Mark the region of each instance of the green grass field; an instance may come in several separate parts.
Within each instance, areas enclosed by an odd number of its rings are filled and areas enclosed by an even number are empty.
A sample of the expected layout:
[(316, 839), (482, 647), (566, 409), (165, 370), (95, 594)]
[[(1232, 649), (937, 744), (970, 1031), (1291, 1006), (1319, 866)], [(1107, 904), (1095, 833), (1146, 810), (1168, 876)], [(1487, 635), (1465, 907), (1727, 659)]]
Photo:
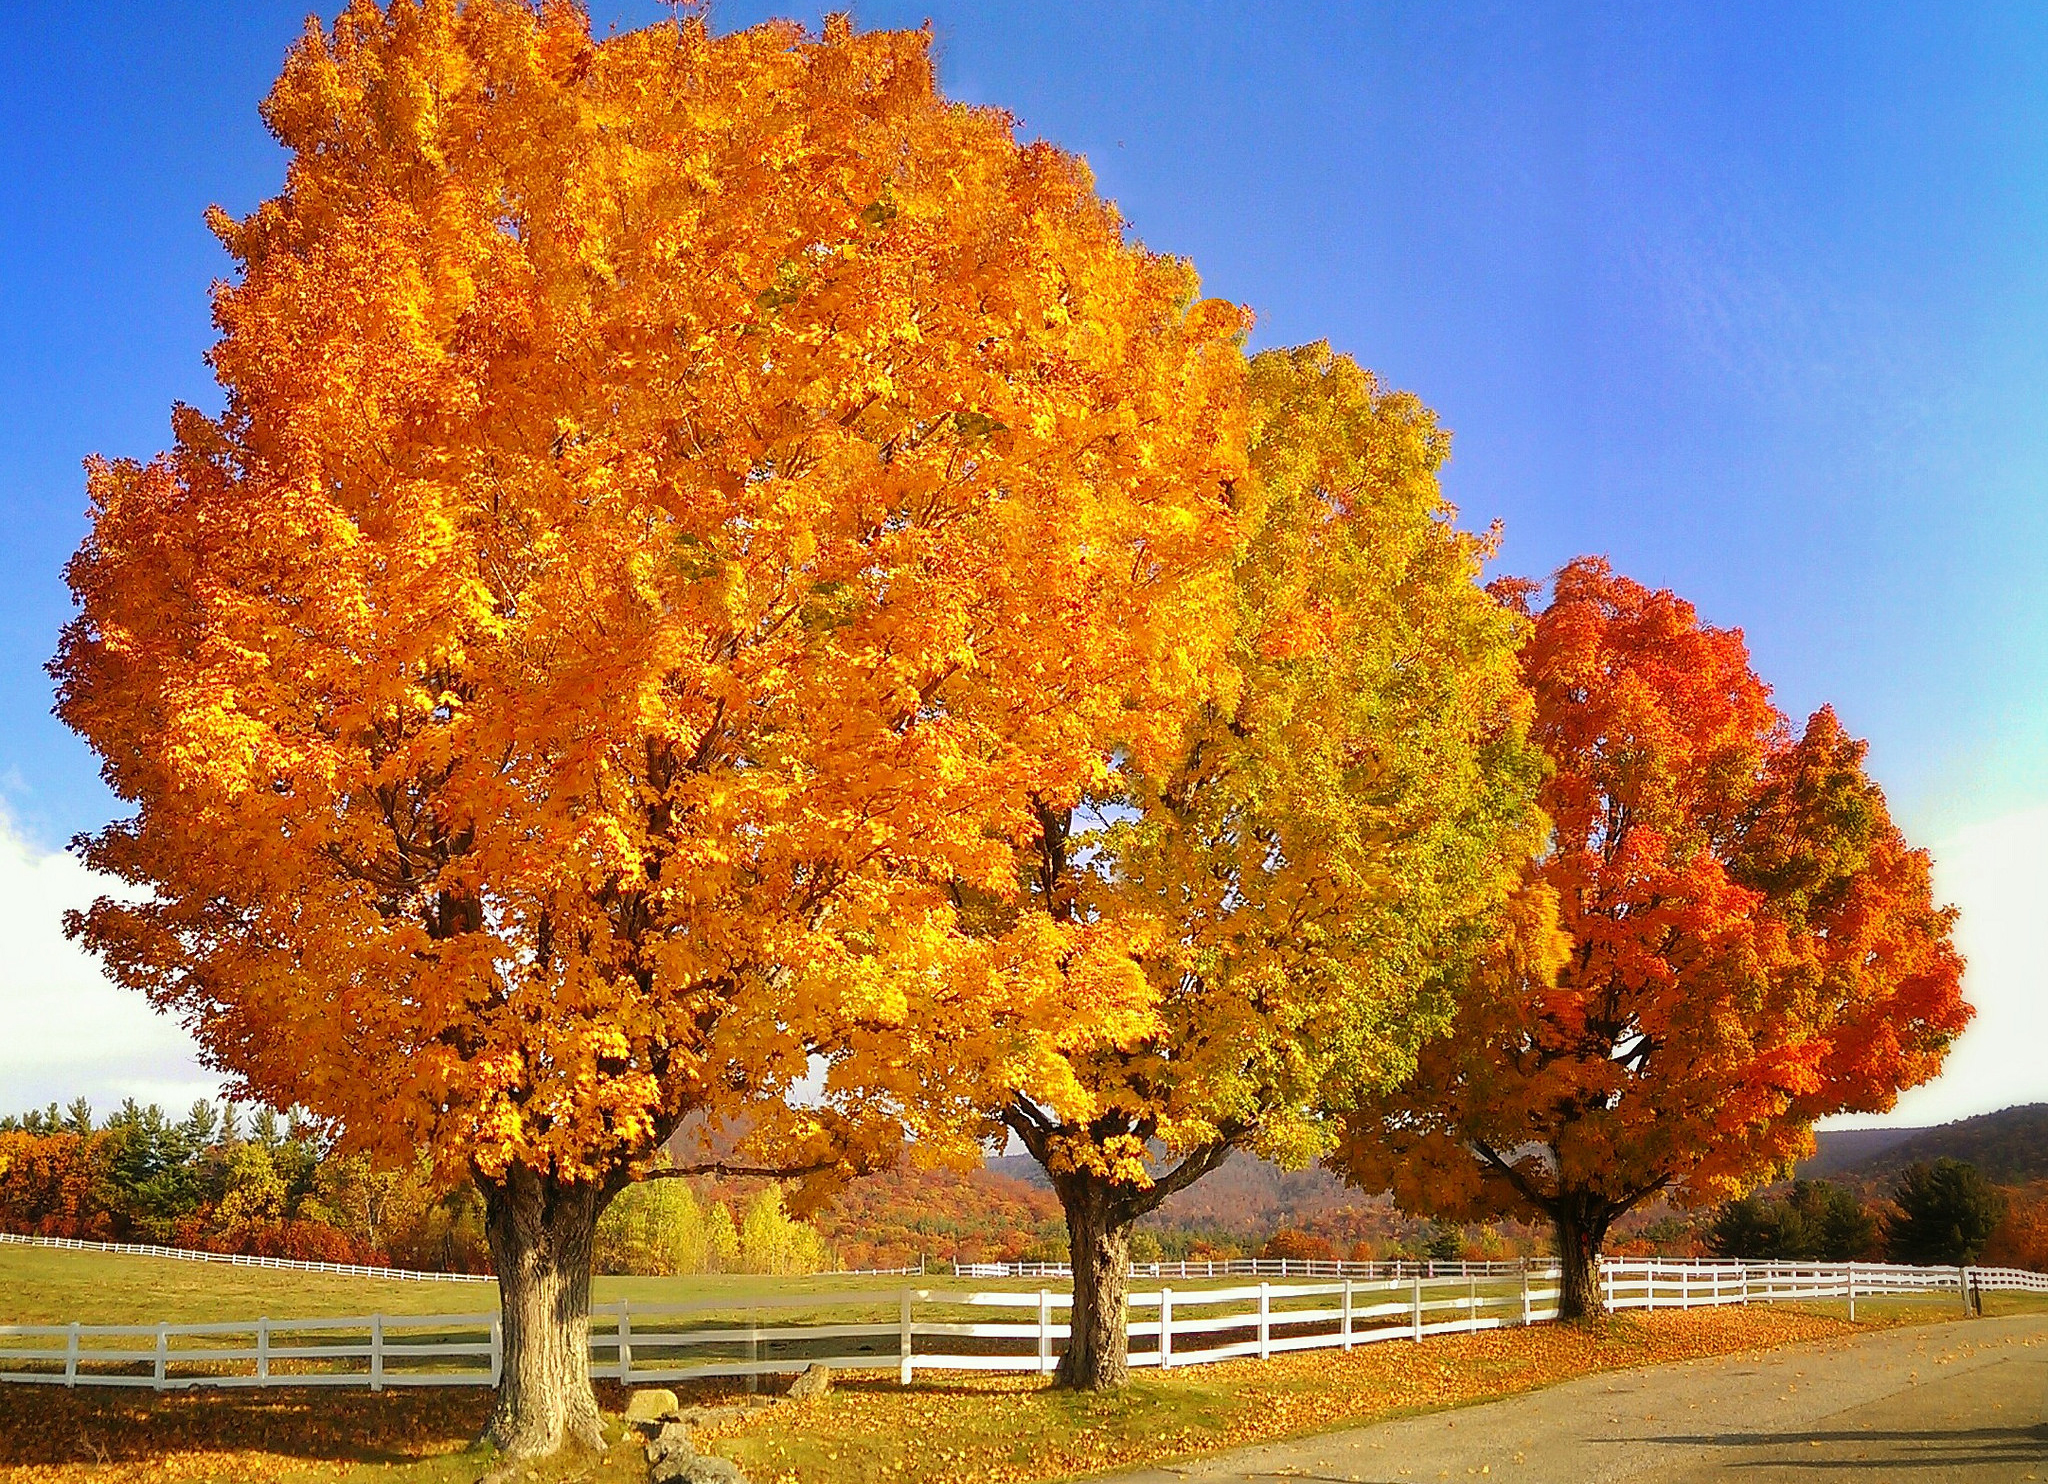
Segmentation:
[[(142, 1256), (0, 1245), (0, 1324), (171, 1324), (275, 1318), (488, 1312), (498, 1307), (496, 1284), (374, 1279)], [(959, 1279), (937, 1274), (914, 1277), (775, 1277), (725, 1274), (666, 1278), (598, 1276), (593, 1286), (596, 1303), (628, 1298), (635, 1304), (700, 1303), (764, 1293), (884, 1301), (908, 1287), (935, 1295), (990, 1289), (1064, 1291), (1068, 1285), (1060, 1279)], [(1859, 1316), (1930, 1315), (1960, 1305), (1952, 1294), (1928, 1298), (1859, 1299)], [(1172, 1280), (1178, 1315), (1200, 1314), (1203, 1291), (1256, 1286), (1253, 1279)], [(2048, 1307), (2048, 1299), (2027, 1295), (1987, 1294), (1987, 1312), (2015, 1312), (2031, 1306)], [(1480, 1298), (1508, 1307), (1520, 1295), (1517, 1281), (1481, 1282), (1475, 1285)], [(1356, 1303), (1400, 1301), (1407, 1287), (1381, 1292), (1361, 1281)], [(1274, 1314), (1332, 1303), (1329, 1298), (1275, 1298)], [(1838, 1301), (1801, 1306), (1820, 1313), (1846, 1314), (1846, 1305)], [(1460, 1291), (1448, 1286), (1427, 1291), (1432, 1303)], [(1157, 1292), (1160, 1282), (1139, 1279), (1132, 1291)], [(1024, 1310), (1002, 1316), (1024, 1319)]]
[[(100, 1324), (195, 1323), (272, 1317), (311, 1318), (346, 1315), (463, 1313), (493, 1311), (499, 1302), (495, 1283), (407, 1281), (258, 1268), (180, 1259), (8, 1245), (0, 1248), (0, 1324), (96, 1323)], [(671, 1278), (598, 1277), (594, 1284), (596, 1302), (687, 1303), (770, 1290), (781, 1293), (831, 1295), (894, 1294), (907, 1284), (941, 1293), (994, 1285), (940, 1276), (910, 1278), (868, 1277), (769, 1278), (749, 1275), (707, 1275)]]

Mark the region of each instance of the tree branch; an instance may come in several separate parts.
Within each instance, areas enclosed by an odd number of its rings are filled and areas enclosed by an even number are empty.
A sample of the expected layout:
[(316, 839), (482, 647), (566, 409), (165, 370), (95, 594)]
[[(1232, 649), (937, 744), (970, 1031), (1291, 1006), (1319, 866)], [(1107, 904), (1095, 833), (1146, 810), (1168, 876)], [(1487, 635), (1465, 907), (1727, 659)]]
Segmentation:
[(735, 1178), (759, 1177), (782, 1180), (798, 1178), (839, 1168), (839, 1160), (823, 1160), (805, 1166), (783, 1167), (745, 1166), (716, 1161), (686, 1166), (666, 1166), (648, 1171), (641, 1179), (647, 1181), (706, 1175), (718, 1175)]
[(1533, 1205), (1547, 1213), (1553, 1213), (1553, 1201), (1534, 1187), (1514, 1164), (1508, 1161), (1483, 1140), (1472, 1137), (1467, 1145), (1480, 1159), (1482, 1163), (1489, 1166), (1509, 1181), (1518, 1192)]

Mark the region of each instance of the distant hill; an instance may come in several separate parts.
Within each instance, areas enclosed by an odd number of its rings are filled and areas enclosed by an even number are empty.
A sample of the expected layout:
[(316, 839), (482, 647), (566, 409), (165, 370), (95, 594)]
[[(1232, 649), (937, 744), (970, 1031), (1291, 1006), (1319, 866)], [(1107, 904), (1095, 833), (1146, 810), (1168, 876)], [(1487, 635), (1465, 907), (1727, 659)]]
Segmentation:
[(1852, 1130), (1820, 1131), (1815, 1134), (1816, 1150), (1815, 1155), (1798, 1165), (1796, 1172), (1800, 1178), (1832, 1178), (1881, 1158), (1886, 1151), (1933, 1130), (1926, 1128), (1879, 1128)]
[(1800, 1176), (1872, 1181), (1886, 1178), (1914, 1163), (1948, 1157), (1971, 1163), (1995, 1182), (2014, 1185), (2048, 1177), (2048, 1102), (2010, 1107), (1996, 1112), (1929, 1128), (1836, 1131), (1818, 1133), (1816, 1155), (1798, 1168)]
[[(1343, 1249), (1362, 1239), (1384, 1242), (1410, 1239), (1427, 1223), (1398, 1211), (1388, 1195), (1362, 1193), (1319, 1165), (1293, 1172), (1241, 1150), (1197, 1183), (1169, 1198), (1160, 1209), (1139, 1224), (1154, 1231), (1213, 1235), (1255, 1244), (1282, 1228), (1295, 1228), (1327, 1237)], [(1046, 1175), (1029, 1156), (1019, 1154), (989, 1158), (986, 1170), (1033, 1186), (1049, 1187)]]

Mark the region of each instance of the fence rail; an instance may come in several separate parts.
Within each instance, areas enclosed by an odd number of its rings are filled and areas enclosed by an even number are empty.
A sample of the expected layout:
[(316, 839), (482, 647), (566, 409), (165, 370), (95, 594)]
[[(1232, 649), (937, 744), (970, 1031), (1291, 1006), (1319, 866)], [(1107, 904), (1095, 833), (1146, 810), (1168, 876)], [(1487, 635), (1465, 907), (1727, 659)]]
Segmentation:
[(232, 1253), (224, 1253), (142, 1244), (129, 1244), (0, 1232), (0, 1245), (29, 1245), (55, 1249), (95, 1251), (227, 1264), (239, 1266), (415, 1281), (496, 1282), (492, 1275), (423, 1271), (372, 1265), (343, 1264)]
[[(29, 1245), (55, 1249), (93, 1251), (219, 1263), (260, 1268), (403, 1280), (496, 1283), (495, 1275), (414, 1270), (373, 1265), (341, 1264), (140, 1244), (131, 1244), (0, 1232), (0, 1244)], [(921, 1257), (917, 1264), (885, 1268), (829, 1270), (807, 1276), (823, 1277), (925, 1275), (926, 1263)]]
[[(891, 1371), (906, 1385), (921, 1371), (1052, 1371), (1069, 1335), (1070, 1295), (1054, 1290), (952, 1292), (908, 1288), (858, 1293), (728, 1295), (672, 1305), (620, 1302), (592, 1307), (591, 1374), (629, 1384), (796, 1373), (820, 1361), (837, 1369)], [(73, 1386), (184, 1387), (496, 1385), (502, 1374), (502, 1329), (495, 1313), (220, 1321), (207, 1324), (0, 1326), (0, 1380)], [(1126, 1322), (1133, 1366), (1166, 1368), (1536, 1323), (1555, 1318), (1559, 1291), (1556, 1265), (1523, 1264), (1506, 1271), (1391, 1275), (1175, 1289), (1171, 1284), (1129, 1294)], [(1978, 1292), (1999, 1290), (2048, 1293), (2048, 1274), (1996, 1268), (1914, 1268), (1877, 1264), (1711, 1263), (1607, 1260), (1599, 1268), (1603, 1297), (1611, 1309), (1681, 1309), (1739, 1303), (1848, 1299), (1902, 1294), (1956, 1296), (1964, 1313)]]
[[(1515, 1275), (1522, 1269), (1522, 1261), (1408, 1260), (1366, 1261), (1272, 1258), (1242, 1258), (1222, 1260), (1174, 1260), (1130, 1263), (1129, 1276), (1134, 1279), (1208, 1279), (1242, 1277), (1315, 1278), (1319, 1277), (1404, 1278), (1419, 1274), (1427, 1278)], [(1071, 1278), (1070, 1264), (1046, 1262), (993, 1262), (953, 1263), (955, 1275), (973, 1278), (1049, 1277)]]

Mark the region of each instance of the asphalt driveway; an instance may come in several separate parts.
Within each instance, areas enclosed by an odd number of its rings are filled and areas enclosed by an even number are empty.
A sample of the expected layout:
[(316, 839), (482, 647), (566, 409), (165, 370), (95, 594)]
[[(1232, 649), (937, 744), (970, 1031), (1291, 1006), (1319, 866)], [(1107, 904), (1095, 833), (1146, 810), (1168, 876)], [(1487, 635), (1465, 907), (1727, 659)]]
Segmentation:
[(1590, 1376), (1500, 1402), (1113, 1476), (1117, 1484), (1235, 1484), (1282, 1479), (1403, 1484), (1478, 1478), (1522, 1484), (1610, 1484), (1643, 1479), (1695, 1484), (1852, 1478), (1859, 1484), (2007, 1484), (2048, 1479), (2048, 1317), (2037, 1314), (1913, 1327), (1777, 1350)]

